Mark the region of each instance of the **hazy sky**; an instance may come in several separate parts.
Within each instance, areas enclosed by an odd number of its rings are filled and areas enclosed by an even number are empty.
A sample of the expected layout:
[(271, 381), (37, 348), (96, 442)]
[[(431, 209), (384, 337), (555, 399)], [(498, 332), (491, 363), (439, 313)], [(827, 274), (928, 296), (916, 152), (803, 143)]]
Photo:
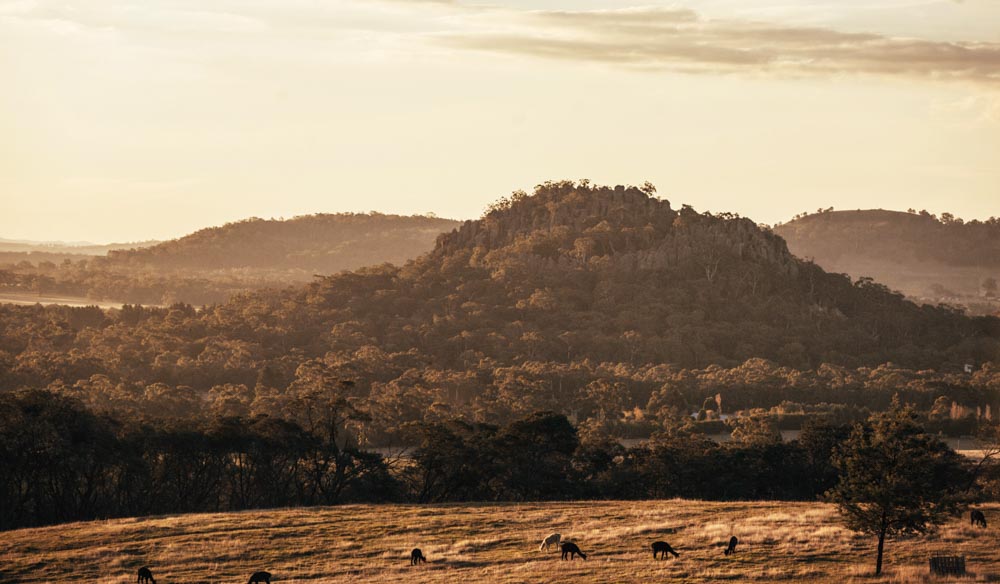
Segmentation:
[(117, 241), (166, 238), (248, 216), (275, 217), (338, 211), (429, 212), (456, 218), (476, 218), (491, 200), (546, 180), (589, 178), (606, 184), (656, 184), (662, 197), (703, 210), (733, 211), (768, 224), (817, 207), (921, 209), (977, 219), (1000, 214), (1000, 0), (696, 0), (671, 2), (615, 0), (441, 0), (90, 0), (86, 1), (0, 0), (0, 238)]

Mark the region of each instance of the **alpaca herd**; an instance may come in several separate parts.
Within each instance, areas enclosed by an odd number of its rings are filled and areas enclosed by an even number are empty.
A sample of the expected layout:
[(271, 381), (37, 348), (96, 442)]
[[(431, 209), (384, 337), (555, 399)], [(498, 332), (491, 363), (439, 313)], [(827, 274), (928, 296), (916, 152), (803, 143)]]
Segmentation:
[[(588, 557), (575, 542), (563, 541), (561, 533), (551, 533), (542, 540), (539, 551), (547, 551), (550, 546), (558, 546), (561, 552), (561, 560), (574, 560), (576, 556), (580, 556), (584, 561)], [(666, 541), (654, 541), (651, 546), (654, 559), (666, 559), (668, 553), (679, 559), (679, 554)], [(272, 574), (266, 571), (253, 572), (246, 584), (271, 584)], [(138, 569), (137, 584), (156, 584), (150, 568), (145, 566)], [(981, 510), (972, 510), (970, 516), (972, 526), (987, 527), (986, 517)], [(415, 566), (428, 561), (420, 548), (413, 548), (410, 554), (410, 565)], [(735, 554), (739, 540), (734, 534), (730, 539), (724, 553), (725, 557)]]

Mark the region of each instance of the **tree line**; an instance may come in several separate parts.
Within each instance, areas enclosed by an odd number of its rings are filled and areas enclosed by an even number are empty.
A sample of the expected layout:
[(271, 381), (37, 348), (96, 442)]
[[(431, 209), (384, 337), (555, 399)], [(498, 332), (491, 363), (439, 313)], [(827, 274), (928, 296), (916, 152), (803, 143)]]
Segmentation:
[[(222, 417), (207, 421), (145, 420), (94, 414), (73, 399), (37, 390), (0, 393), (0, 529), (111, 517), (364, 502), (526, 501), (531, 500), (693, 498), (717, 500), (811, 500), (838, 485), (837, 449), (851, 434), (853, 426), (813, 421), (793, 443), (780, 442), (766, 425), (748, 425), (733, 443), (717, 444), (682, 423), (663, 431), (644, 444), (628, 447), (595, 429), (574, 427), (564, 415), (540, 411), (503, 426), (454, 420), (410, 425), (415, 446), (407, 457), (393, 457), (361, 449), (344, 428), (350, 417), (361, 415), (335, 393), (319, 392), (302, 397), (284, 416)], [(951, 470), (970, 476), (961, 462)]]

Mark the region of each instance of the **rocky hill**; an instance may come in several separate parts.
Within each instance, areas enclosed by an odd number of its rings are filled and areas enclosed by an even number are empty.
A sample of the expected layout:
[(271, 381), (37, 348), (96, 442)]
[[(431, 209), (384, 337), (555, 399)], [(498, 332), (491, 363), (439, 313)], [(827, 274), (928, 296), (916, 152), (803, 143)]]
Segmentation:
[(933, 366), (947, 360), (972, 358), (975, 322), (943, 309), (917, 306), (874, 282), (831, 274), (790, 254), (782, 238), (746, 219), (727, 214), (711, 215), (685, 207), (678, 210), (638, 188), (607, 188), (564, 182), (544, 184), (531, 195), (520, 193), (497, 203), (485, 216), (439, 238), (435, 250), (401, 269), (373, 271), (331, 277), (294, 294), (297, 303), (320, 311), (314, 319), (337, 318), (359, 334), (328, 337), (333, 347), (348, 349), (360, 342), (380, 345), (389, 350), (419, 349), (449, 363), (488, 358), (501, 361), (584, 357), (595, 360), (686, 364), (735, 363), (750, 357), (765, 357), (798, 367), (815, 366), (824, 361), (857, 364), (891, 360)]

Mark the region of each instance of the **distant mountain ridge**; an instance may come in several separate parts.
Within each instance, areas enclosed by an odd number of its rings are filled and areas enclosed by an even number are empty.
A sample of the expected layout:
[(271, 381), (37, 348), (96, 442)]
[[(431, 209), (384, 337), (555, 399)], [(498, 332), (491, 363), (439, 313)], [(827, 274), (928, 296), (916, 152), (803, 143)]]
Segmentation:
[(83, 255), (94, 256), (105, 255), (108, 251), (116, 249), (137, 248), (155, 245), (162, 242), (155, 240), (137, 242), (101, 244), (85, 242), (38, 241), (0, 238), (0, 252), (34, 254), (71, 255)]
[(375, 213), (309, 214), (285, 220), (255, 218), (203, 229), (178, 239), (130, 249), (105, 249), (106, 255), (85, 255), (38, 252), (26, 253), (0, 253), (0, 294), (73, 297), (79, 300), (111, 301), (157, 305), (185, 302), (197, 305), (222, 302), (234, 294), (269, 287), (283, 287), (292, 283), (309, 281), (316, 275), (324, 275), (386, 263), (401, 264), (433, 248), (438, 235), (458, 225), (455, 221), (429, 216), (404, 216)]
[(903, 212), (879, 209), (851, 211), (829, 211), (807, 215), (775, 227), (775, 231), (789, 242), (790, 247), (811, 256), (835, 259), (844, 256), (876, 257), (894, 261), (938, 262), (961, 266), (1000, 267), (1000, 219), (964, 221), (946, 213), (940, 218), (926, 212)]
[(806, 215), (774, 228), (788, 243), (789, 249), (799, 257), (812, 259), (826, 270), (847, 273), (855, 277), (869, 276), (918, 300), (934, 302), (951, 302), (973, 307), (981, 303), (980, 311), (989, 311), (989, 291), (982, 286), (989, 279), (1000, 280), (1000, 219), (964, 221), (944, 212), (940, 218), (927, 212), (903, 212), (875, 209), (853, 211), (829, 211)]
[(237, 268), (298, 269), (329, 273), (382, 263), (402, 263), (432, 247), (438, 234), (457, 225), (456, 221), (429, 216), (405, 216), (376, 213), (339, 213), (306, 215), (284, 220), (251, 218), (217, 227), (205, 228), (183, 237), (143, 248), (111, 251), (107, 254), (110, 265), (138, 265), (168, 269), (216, 270)]

